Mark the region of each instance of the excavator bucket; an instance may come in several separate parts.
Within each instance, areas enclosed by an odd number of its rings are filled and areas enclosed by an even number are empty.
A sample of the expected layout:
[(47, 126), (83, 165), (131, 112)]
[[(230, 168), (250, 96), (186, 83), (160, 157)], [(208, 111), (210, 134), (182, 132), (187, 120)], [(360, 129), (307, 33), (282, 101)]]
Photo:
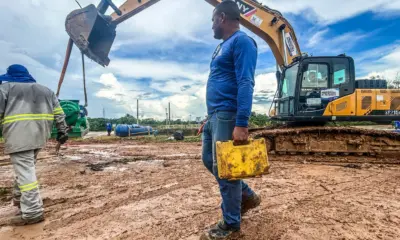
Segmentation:
[(99, 13), (98, 9), (92, 4), (84, 8), (73, 11), (67, 17), (65, 25), (66, 25), (66, 30), (70, 37), (78, 48), (88, 57), (103, 66), (108, 66), (110, 59), (107, 57), (110, 51), (116, 35), (116, 25), (112, 23), (111, 18)]

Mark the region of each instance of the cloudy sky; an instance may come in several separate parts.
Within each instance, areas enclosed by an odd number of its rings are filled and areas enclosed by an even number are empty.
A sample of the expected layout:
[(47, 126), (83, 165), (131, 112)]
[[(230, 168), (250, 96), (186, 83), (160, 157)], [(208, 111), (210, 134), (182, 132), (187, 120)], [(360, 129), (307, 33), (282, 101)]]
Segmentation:
[[(162, 119), (165, 115), (165, 109), (170, 101), (173, 118), (205, 117), (205, 86), (208, 74), (211, 55), (219, 42), (212, 37), (211, 23), (212, 7), (203, 0), (163, 0), (119, 26), (117, 30), (117, 37), (110, 55), (111, 63), (108, 67), (104, 68), (87, 59), (88, 109), (91, 117), (102, 117), (104, 107), (107, 117), (118, 117), (128, 113), (136, 115), (136, 99), (140, 99), (140, 116)], [(356, 63), (356, 75), (360, 78), (370, 75), (380, 75), (392, 80), (400, 69), (400, 0), (378, 0), (372, 1), (356, 0), (258, 0), (270, 7), (281, 11), (292, 24), (294, 28), (303, 52), (315, 55), (336, 55), (344, 53), (353, 57)], [(0, 40), (0, 71), (4, 72), (9, 65), (15, 63), (24, 64), (39, 82), (56, 91), (68, 39), (64, 24), (66, 14), (79, 7), (74, 0), (15, 0), (13, 1), (0, 1), (0, 21), (1, 25)], [(276, 89), (276, 81), (274, 75), (275, 61), (269, 47), (249, 31), (259, 44), (259, 54), (253, 111), (265, 114), (269, 108), (270, 101)], [(80, 53), (75, 46), (60, 97), (62, 99), (83, 99), (83, 91)], [(78, 0), (83, 7), (91, 3), (97, 4), (100, 0)], [(113, 0), (118, 6), (124, 0)]]

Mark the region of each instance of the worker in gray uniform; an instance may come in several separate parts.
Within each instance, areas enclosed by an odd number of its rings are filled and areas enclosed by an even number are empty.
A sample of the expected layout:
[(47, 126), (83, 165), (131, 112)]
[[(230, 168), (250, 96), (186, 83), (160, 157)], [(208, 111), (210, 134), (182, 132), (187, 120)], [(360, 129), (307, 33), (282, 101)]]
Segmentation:
[(8, 222), (13, 225), (24, 225), (37, 223), (44, 220), (43, 211), (43, 205), (39, 191), (39, 184), (37, 179), (35, 170), (36, 158), (40, 149), (44, 147), (51, 134), (52, 127), (54, 120), (58, 130), (57, 141), (63, 145), (68, 139), (65, 115), (54, 92), (44, 86), (37, 83), (24, 66), (15, 64), (9, 67), (6, 74), (0, 76), (0, 114), (3, 131), (3, 137), (5, 141), (5, 154), (9, 154), (14, 168), (16, 178), (14, 183), (13, 200), (14, 205), (19, 206), (21, 214), (12, 217)]

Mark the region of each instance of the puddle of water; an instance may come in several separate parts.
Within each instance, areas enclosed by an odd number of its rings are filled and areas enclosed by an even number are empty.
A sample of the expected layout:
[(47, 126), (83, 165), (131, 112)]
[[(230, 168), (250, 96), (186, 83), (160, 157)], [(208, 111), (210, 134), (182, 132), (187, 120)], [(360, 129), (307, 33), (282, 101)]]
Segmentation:
[(75, 161), (82, 160), (82, 157), (78, 156), (64, 156), (63, 158), (67, 159), (68, 160)]
[(162, 160), (139, 160), (141, 161), (130, 162), (127, 164), (140, 165), (138, 166), (143, 165), (161, 165), (166, 161)]
[(171, 154), (167, 155), (160, 155), (163, 157), (177, 157), (190, 156), (190, 154)]
[(120, 168), (113, 166), (108, 167), (104, 168), (104, 171), (111, 172), (118, 172), (116, 171), (123, 172), (125, 171), (129, 168), (123, 168), (125, 167)]
[(178, 182), (173, 182), (175, 183), (171, 183), (163, 186), (166, 188), (168, 188), (173, 186), (178, 185)]
[(44, 226), (45, 224), (46, 223), (42, 222), (37, 224), (32, 225), (22, 226), (18, 227), (8, 226), (0, 228), (0, 239), (16, 240), (23, 239), (30, 239), (37, 238), (44, 234)]
[(92, 150), (91, 152), (90, 150), (90, 154), (92, 154), (105, 157), (116, 156), (118, 155), (115, 153), (106, 152), (102, 151), (96, 151)]

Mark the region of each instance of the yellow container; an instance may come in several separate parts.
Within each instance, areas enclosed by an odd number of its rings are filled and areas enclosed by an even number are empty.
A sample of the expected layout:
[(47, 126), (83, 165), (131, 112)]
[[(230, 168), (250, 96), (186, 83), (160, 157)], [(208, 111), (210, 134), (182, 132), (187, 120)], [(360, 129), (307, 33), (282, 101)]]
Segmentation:
[(268, 173), (269, 168), (269, 164), (266, 147), (265, 139), (259, 139), (253, 140), (251, 139), (247, 145), (243, 145), (235, 146), (232, 141), (222, 142), (216, 142), (216, 148), (218, 171), (219, 178), (223, 179), (234, 180), (241, 179), (258, 176)]

